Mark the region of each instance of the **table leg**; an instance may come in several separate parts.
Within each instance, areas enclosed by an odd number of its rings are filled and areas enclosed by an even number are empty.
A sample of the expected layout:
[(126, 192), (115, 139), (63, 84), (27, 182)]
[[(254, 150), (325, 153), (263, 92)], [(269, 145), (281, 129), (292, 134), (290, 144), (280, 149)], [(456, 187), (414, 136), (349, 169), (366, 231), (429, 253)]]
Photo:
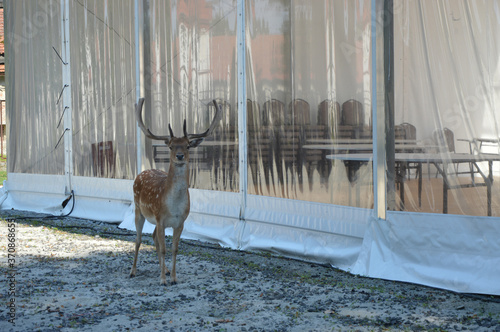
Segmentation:
[[(366, 164), (368, 162), (360, 161), (344, 161), (344, 166), (345, 164), (348, 180), (350, 184), (349, 189), (349, 202), (351, 198), (351, 188), (352, 184), (356, 182), (359, 176), (358, 172), (362, 165)], [(360, 189), (359, 185), (357, 186), (356, 187), (356, 207), (360, 207)]]
[(403, 211), (405, 207), (405, 191), (404, 184), (407, 165), (404, 161), (400, 165), (398, 174), (396, 174), (397, 180), (398, 183), (399, 181), (400, 189), (400, 211)]
[(443, 214), (447, 214), (448, 212), (448, 189), (447, 182), (443, 177)]
[(492, 193), (493, 173), (492, 166), (493, 168), (493, 163), (492, 161), (488, 161), (488, 169), (489, 167), (488, 175), (486, 175), (482, 172), (480, 167), (479, 167), (475, 161), (473, 165), (477, 170), (482, 177), (487, 188), (487, 215), (490, 216), (492, 215), (491, 200)]
[(493, 180), (493, 174), (492, 170), (493, 162), (491, 161), (488, 162), (489, 170), (489, 171), (487, 183), (487, 202), (488, 216), (491, 216), (492, 214), (491, 202), (492, 188), (491, 188)]
[(421, 200), (422, 186), (422, 163), (418, 163), (418, 165), (417, 172), (419, 173), (418, 184), (418, 193), (419, 207), (423, 206), (421, 204), (422, 198)]
[(448, 212), (448, 192), (449, 186), (448, 188), (447, 173), (448, 165), (446, 164), (442, 164), (443, 168), (441, 169), (438, 163), (433, 163), (438, 171), (441, 175), (443, 179), (443, 214), (447, 214)]
[(400, 211), (404, 211), (404, 193), (404, 179), (400, 184)]

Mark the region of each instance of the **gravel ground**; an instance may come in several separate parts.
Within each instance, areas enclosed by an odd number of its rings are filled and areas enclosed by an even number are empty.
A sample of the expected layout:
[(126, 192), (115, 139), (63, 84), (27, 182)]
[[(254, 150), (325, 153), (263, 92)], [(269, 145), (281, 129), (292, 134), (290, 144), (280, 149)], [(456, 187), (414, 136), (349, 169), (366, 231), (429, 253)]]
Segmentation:
[[(178, 285), (160, 286), (159, 265), (151, 236), (145, 236), (139, 257), (137, 276), (129, 279), (135, 237), (133, 232), (121, 230), (115, 225), (74, 218), (44, 219), (42, 215), (18, 211), (0, 211), (0, 243), (1, 271), (4, 276), (1, 290), (0, 331), (128, 331), (132, 330), (155, 331), (406, 331), (500, 331), (500, 297), (464, 295), (417, 285), (359, 277), (329, 267), (292, 260), (267, 254), (240, 252), (201, 242), (182, 240), (178, 260)], [(7, 259), (9, 233), (15, 238), (15, 274), (11, 274)], [(5, 218), (30, 217), (16, 220), (14, 233), (9, 231)], [(9, 321), (11, 312), (15, 312), (15, 327)], [(11, 305), (12, 294), (8, 291), (15, 291), (15, 307)]]

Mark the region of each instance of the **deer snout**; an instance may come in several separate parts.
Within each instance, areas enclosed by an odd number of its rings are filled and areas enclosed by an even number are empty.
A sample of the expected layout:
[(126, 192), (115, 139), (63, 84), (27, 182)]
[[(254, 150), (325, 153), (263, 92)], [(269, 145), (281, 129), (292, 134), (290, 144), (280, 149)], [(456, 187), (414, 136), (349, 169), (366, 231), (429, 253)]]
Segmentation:
[(176, 157), (178, 161), (182, 161), (184, 158), (185, 157), (184, 154), (180, 153), (179, 153), (175, 155), (177, 156)]

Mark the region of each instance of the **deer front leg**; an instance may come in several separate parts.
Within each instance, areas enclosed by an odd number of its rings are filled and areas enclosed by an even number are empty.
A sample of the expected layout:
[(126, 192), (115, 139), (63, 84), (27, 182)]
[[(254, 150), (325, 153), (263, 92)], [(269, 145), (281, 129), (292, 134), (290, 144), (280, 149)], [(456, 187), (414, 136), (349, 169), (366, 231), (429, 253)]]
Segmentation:
[(176, 257), (178, 253), (178, 248), (180, 240), (180, 237), (183, 230), (183, 224), (179, 227), (174, 229), (173, 231), (172, 252), (172, 259), (171, 280), (171, 284), (177, 284), (178, 281), (176, 275)]
[[(153, 232), (152, 236), (154, 241), (155, 247), (155, 249), (158, 255), (159, 249), (158, 244), (158, 240), (157, 233), (158, 227), (156, 226)], [(170, 272), (166, 266), (165, 264), (165, 266), (166, 274), (170, 274)]]
[(156, 248), (160, 266), (161, 273), (160, 280), (161, 285), (167, 285), (166, 278), (166, 274), (168, 270), (167, 270), (165, 262), (166, 249), (165, 236), (165, 230), (163, 226), (158, 223), (157, 224), (155, 231), (156, 229), (156, 239), (155, 244), (156, 242)]
[(135, 251), (133, 263), (130, 274), (130, 277), (135, 277), (136, 273), (136, 267), (138, 256), (139, 249), (142, 241), (142, 232), (145, 219), (140, 212), (137, 206), (136, 205), (135, 216), (135, 220), (136, 230), (137, 234), (135, 244)]

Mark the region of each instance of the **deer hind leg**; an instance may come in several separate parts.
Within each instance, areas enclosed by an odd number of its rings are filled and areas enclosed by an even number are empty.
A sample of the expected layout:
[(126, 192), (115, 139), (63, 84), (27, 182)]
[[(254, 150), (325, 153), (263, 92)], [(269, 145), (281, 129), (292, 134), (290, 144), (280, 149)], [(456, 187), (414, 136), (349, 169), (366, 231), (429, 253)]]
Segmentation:
[(137, 235), (135, 243), (135, 251), (133, 264), (132, 268), (130, 272), (130, 277), (135, 277), (136, 273), (136, 267), (139, 249), (141, 244), (142, 238), (142, 232), (145, 220), (144, 215), (143, 217), (138, 207), (136, 205), (135, 210), (135, 223)]
[[(157, 222), (157, 225), (155, 229), (156, 233), (155, 235), (156, 240), (155, 242), (161, 271), (160, 282), (161, 285), (167, 285), (166, 278), (166, 274), (168, 270), (165, 263), (166, 248), (165, 237), (165, 230), (163, 226), (160, 222)], [(157, 217), (157, 221), (162, 219), (158, 218)]]
[(176, 275), (176, 259), (178, 252), (178, 248), (180, 240), (180, 237), (183, 230), (183, 225), (179, 226), (181, 227), (176, 228), (173, 230), (172, 251), (172, 261), (171, 280), (171, 284), (177, 284), (178, 281)]
[(157, 233), (156, 235), (157, 231), (157, 226), (155, 226), (152, 236), (154, 241), (155, 247), (155, 249), (158, 253), (158, 248)]

